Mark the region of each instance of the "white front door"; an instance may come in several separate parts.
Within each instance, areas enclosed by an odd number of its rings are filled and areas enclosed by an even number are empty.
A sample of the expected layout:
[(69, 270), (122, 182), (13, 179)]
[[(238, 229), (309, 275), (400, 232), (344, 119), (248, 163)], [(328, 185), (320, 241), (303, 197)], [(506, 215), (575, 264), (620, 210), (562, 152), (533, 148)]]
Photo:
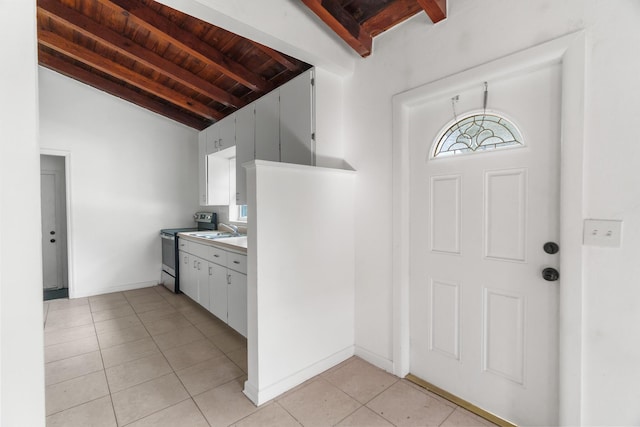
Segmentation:
[(559, 242), (559, 173), (561, 65), (551, 64), (537, 69), (488, 82), (488, 110), (502, 113), (518, 126), (524, 138), (524, 146), (434, 158), (430, 157), (433, 143), (443, 126), (454, 118), (452, 98), (458, 95), (459, 99), (455, 104), (456, 115), (483, 108), (483, 82), (470, 82), (466, 89), (444, 94), (413, 107), (409, 115), (410, 187), (410, 373), (504, 419), (521, 425), (555, 425), (558, 420), (558, 282), (544, 281), (541, 272), (545, 267), (558, 268), (560, 254), (548, 254), (542, 249), (546, 242)]
[(63, 287), (62, 270), (60, 254), (59, 231), (56, 204), (59, 175), (57, 171), (41, 171), (41, 201), (42, 223), (42, 248), (43, 270), (43, 285), (44, 289), (58, 289)]

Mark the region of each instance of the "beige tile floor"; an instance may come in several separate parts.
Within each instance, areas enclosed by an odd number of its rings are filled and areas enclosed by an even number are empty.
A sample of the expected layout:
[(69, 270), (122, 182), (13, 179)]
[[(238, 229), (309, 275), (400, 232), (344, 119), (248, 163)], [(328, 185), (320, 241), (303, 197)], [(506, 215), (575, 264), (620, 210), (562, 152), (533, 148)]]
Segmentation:
[(172, 294), (161, 286), (79, 299), (49, 301), (44, 304), (46, 399), (47, 426), (279, 426), (483, 426), (492, 424), (409, 382), (389, 374), (355, 357), (310, 380), (258, 409), (241, 393), (246, 377), (246, 340), (185, 296)]

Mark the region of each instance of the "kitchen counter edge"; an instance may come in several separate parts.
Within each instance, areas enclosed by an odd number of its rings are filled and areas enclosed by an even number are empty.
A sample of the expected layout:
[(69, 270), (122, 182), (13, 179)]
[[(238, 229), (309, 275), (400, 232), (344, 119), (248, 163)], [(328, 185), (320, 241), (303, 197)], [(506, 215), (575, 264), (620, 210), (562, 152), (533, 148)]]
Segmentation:
[(192, 241), (196, 243), (203, 244), (234, 252), (245, 255), (247, 254), (246, 239), (247, 238), (243, 238), (245, 245), (233, 243), (231, 242), (237, 242), (238, 237), (231, 237), (216, 239), (210, 239), (197, 237), (184, 233), (178, 233), (178, 237), (187, 240)]

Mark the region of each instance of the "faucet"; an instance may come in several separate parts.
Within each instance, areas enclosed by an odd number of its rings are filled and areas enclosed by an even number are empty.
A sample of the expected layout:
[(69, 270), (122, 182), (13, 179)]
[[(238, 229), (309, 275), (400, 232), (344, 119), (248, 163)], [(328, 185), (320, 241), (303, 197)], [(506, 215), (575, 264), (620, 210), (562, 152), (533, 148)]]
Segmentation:
[(219, 228), (222, 227), (231, 231), (235, 236), (239, 236), (240, 235), (239, 230), (237, 226), (231, 224), (219, 223)]

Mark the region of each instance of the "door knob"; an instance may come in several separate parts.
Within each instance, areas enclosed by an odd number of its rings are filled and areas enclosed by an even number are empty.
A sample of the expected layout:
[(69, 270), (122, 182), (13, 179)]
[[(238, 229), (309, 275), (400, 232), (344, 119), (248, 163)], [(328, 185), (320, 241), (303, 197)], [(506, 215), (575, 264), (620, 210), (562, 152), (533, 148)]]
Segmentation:
[(559, 272), (554, 268), (549, 268), (551, 267), (543, 269), (542, 274), (543, 279), (547, 281), (557, 281), (559, 278)]
[(543, 247), (543, 250), (548, 254), (554, 254), (558, 253), (559, 249), (559, 247), (557, 243), (553, 242), (546, 242)]
[(50, 235), (55, 235), (55, 231), (50, 231)]
[(55, 243), (56, 240), (55, 239), (51, 239), (50, 241), (51, 243)]

